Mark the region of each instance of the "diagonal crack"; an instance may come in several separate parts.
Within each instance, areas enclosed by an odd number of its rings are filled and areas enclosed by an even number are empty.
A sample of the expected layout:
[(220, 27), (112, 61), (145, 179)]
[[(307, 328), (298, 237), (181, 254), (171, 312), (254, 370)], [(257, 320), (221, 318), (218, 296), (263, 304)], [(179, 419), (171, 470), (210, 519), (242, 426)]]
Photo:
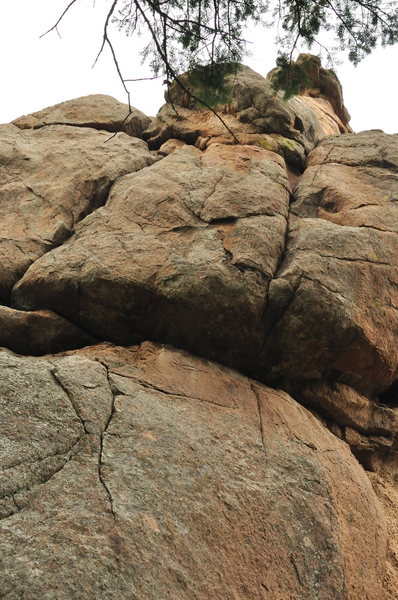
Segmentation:
[(49, 370), (53, 379), (56, 383), (64, 392), (73, 408), (73, 409), (79, 420), (86, 435), (90, 434), (86, 427), (85, 422), (81, 416), (74, 401), (73, 394), (69, 390), (65, 383), (63, 382), (61, 377), (55, 367), (53, 367)]
[(254, 384), (250, 384), (251, 389), (256, 401), (257, 411), (258, 411), (259, 425), (262, 446), (265, 457), (265, 464), (267, 467), (268, 460), (265, 439), (264, 425), (262, 416), (261, 407), (261, 403), (260, 396), (256, 387)]
[(188, 395), (176, 392), (169, 391), (144, 381), (136, 377), (122, 374), (115, 372), (114, 374), (119, 377), (130, 379), (136, 383), (147, 389), (150, 389), (161, 393), (167, 395), (182, 399), (208, 403), (217, 406), (224, 408), (231, 409), (237, 408), (236, 400), (233, 400), (233, 406), (230, 406), (210, 400), (203, 398)]
[[(16, 509), (16, 510), (3, 517), (0, 518), (0, 520), (3, 520), (22, 510), (25, 506), (19, 506), (15, 500), (14, 495), (23, 492), (27, 492), (32, 490), (38, 486), (43, 485), (49, 482), (54, 476), (65, 468), (65, 467), (72, 459), (78, 451), (78, 446), (82, 439), (80, 436), (75, 443), (71, 447), (67, 452), (62, 463), (48, 474), (43, 474), (42, 479), (31, 485), (26, 485), (19, 488), (11, 494), (5, 494), (0, 500), (4, 500), (11, 497)], [(43, 461), (49, 458), (53, 458), (53, 456), (49, 456), (41, 459)], [(60, 456), (64, 453), (60, 453), (59, 456)]]
[(299, 569), (298, 569), (295, 558), (293, 552), (290, 557), (290, 561), (293, 566), (297, 580), (301, 587), (304, 585), (300, 575)]

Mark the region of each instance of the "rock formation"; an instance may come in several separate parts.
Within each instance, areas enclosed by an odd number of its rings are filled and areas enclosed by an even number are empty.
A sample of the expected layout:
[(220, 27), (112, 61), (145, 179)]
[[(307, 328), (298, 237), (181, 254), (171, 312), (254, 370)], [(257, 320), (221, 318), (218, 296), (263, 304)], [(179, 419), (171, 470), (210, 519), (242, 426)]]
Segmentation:
[(200, 109), (173, 84), (163, 107), (153, 121), (108, 97), (96, 96), (69, 101), (0, 126), (0, 304), (0, 404), (0, 597), (10, 600), (125, 600), (397, 600), (398, 583), (398, 136), (376, 131), (351, 133), (338, 79), (313, 57), (300, 56), (313, 84), (288, 101), (271, 89), (272, 72), (267, 80), (244, 66), (230, 79), (231, 101), (217, 110), (228, 128), (212, 112)]

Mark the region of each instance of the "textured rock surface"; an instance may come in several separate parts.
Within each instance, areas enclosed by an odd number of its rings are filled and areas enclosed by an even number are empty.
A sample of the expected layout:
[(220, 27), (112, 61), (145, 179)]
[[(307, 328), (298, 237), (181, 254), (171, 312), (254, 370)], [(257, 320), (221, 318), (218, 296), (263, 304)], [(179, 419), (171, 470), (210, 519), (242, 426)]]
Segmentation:
[[(342, 87), (334, 71), (330, 69), (326, 69), (322, 67), (320, 58), (310, 54), (300, 54), (295, 62), (303, 71), (308, 81), (303, 80), (301, 91), (303, 95), (315, 98), (324, 98), (332, 107), (334, 112), (344, 125), (347, 126), (350, 119), (350, 115), (344, 105), (343, 94)], [(280, 68), (275, 68), (268, 74), (267, 79), (272, 82)]]
[(270, 331), (264, 349), (267, 357), (274, 363), (276, 372), (291, 379), (306, 379), (330, 376), (354, 385), (360, 390), (379, 392), (389, 386), (397, 376), (398, 360), (398, 265), (397, 260), (398, 238), (398, 135), (388, 135), (378, 132), (366, 132), (359, 134), (351, 134), (324, 141), (309, 157), (308, 166), (295, 191), (285, 256), (277, 277), (270, 286), (269, 297), (274, 306), (269, 312)]
[[(398, 390), (398, 240), (398, 137), (377, 131), (322, 138), (329, 133), (348, 132), (339, 80), (310, 59), (309, 86), (287, 103), (271, 93), (268, 81), (244, 67), (234, 85), (234, 99), (222, 112), (242, 144), (235, 145), (212, 115), (190, 108), (189, 99), (176, 95), (179, 120), (165, 107), (146, 134), (158, 154), (137, 138), (108, 132), (124, 127), (117, 101), (97, 97), (69, 101), (0, 128), (0, 343), (9, 349), (0, 353), (0, 526), (0, 596), (10, 600), (62, 599), (174, 600), (398, 600), (397, 524)], [(167, 343), (204, 357), (152, 343)], [(8, 350), (23, 354), (45, 357), (17, 357)]]
[(375, 491), (381, 502), (385, 512), (389, 534), (389, 540), (387, 558), (387, 565), (384, 582), (384, 587), (386, 591), (386, 598), (393, 600), (398, 600), (398, 467), (397, 452), (391, 459), (386, 461), (383, 465), (381, 474), (377, 473), (371, 473), (370, 478)]
[(113, 133), (122, 131), (134, 137), (142, 137), (142, 133), (151, 124), (151, 119), (135, 108), (129, 109), (128, 105), (120, 102), (109, 96), (97, 94), (67, 101), (31, 114), (20, 117), (12, 122), (21, 129), (39, 128), (51, 125), (65, 125), (83, 127), (89, 127), (99, 130), (105, 130)]
[(125, 177), (116, 184), (105, 207), (93, 213), (78, 226), (74, 238), (35, 262), (16, 285), (13, 294), (14, 307), (27, 310), (50, 309), (74, 321), (97, 337), (127, 344), (148, 338), (176, 345), (230, 364), (267, 381), (304, 381), (328, 376), (354, 386), (362, 393), (379, 393), (392, 384), (398, 367), (397, 322), (397, 238), (398, 222), (396, 196), (398, 178), (394, 164), (398, 137), (370, 132), (333, 138), (320, 144), (309, 159), (309, 166), (299, 181), (291, 207), (289, 233), (285, 237), (289, 198), (287, 177), (283, 161), (275, 153), (249, 146), (212, 145), (204, 154), (187, 145), (149, 169)]
[[(241, 142), (255, 144), (278, 152), (290, 161), (295, 168), (304, 168), (303, 151), (311, 150), (317, 142), (326, 136), (349, 131), (347, 120), (341, 121), (326, 97), (296, 96), (287, 101), (283, 101), (283, 93), (276, 95), (269, 81), (249, 68), (241, 65), (236, 74), (230, 76), (231, 86), (231, 103), (223, 107), (219, 107), (218, 111), (225, 123)], [(170, 87), (169, 95), (175, 105), (168, 103), (163, 106), (145, 134), (150, 147), (159, 148), (168, 138), (177, 138), (191, 144), (196, 143), (203, 150), (210, 142), (219, 141), (226, 143), (233, 143), (233, 138), (218, 117), (208, 110), (198, 110), (195, 106), (195, 101), (182, 91), (176, 83)]]
[(13, 125), (2, 125), (0, 129), (0, 250), (2, 257), (0, 268), (0, 301), (7, 302), (10, 289), (26, 270), (38, 257), (64, 242), (73, 232), (76, 224), (89, 213), (103, 204), (114, 181), (120, 176), (137, 170), (153, 163), (155, 159), (150, 154), (144, 142), (121, 133), (110, 139), (107, 133), (85, 128), (52, 125), (41, 129), (23, 131)]
[(323, 600), (370, 600), (382, 598), (383, 557), (386, 543), (384, 518), (368, 479), (345, 445), (323, 427), (318, 420), (283, 393), (256, 384), (234, 372), (182, 353), (150, 344), (130, 349), (100, 346), (66, 357), (34, 359), (1, 354), (2, 449), (0, 546), (2, 558), (1, 595), (8, 598), (147, 598), (201, 599), (256, 598)]
[(17, 353), (28, 355), (40, 355), (78, 348), (94, 343), (98, 340), (69, 321), (50, 311), (20, 311), (4, 306), (0, 306), (0, 346), (8, 348)]
[(268, 281), (274, 276), (283, 251), (289, 200), (288, 184), (283, 160), (276, 154), (251, 146), (212, 146), (204, 153), (187, 146), (148, 169), (121, 179), (114, 187), (106, 206), (84, 220), (70, 241), (35, 262), (15, 288), (13, 298), (16, 306), (25, 309), (47, 308), (71, 319), (98, 337), (125, 344), (148, 338), (167, 342), (212, 357), (249, 369), (259, 350), (262, 339), (262, 321)]

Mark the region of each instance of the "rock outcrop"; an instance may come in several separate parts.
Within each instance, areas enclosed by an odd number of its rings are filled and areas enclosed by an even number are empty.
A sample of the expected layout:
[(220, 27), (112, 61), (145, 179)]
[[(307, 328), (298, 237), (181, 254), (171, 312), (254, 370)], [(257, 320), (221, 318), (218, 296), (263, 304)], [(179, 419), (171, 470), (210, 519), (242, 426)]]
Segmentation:
[(124, 132), (132, 136), (140, 138), (151, 122), (151, 118), (137, 109), (117, 101), (109, 96), (97, 94), (67, 101), (31, 114), (23, 116), (13, 121), (13, 124), (22, 129), (36, 129), (52, 125), (67, 125), (75, 127), (88, 127), (103, 131), (116, 132)]
[(380, 598), (386, 531), (385, 520), (369, 481), (347, 447), (287, 395), (255, 383), (236, 373), (178, 351), (147, 343), (127, 349), (97, 345), (73, 355), (36, 359), (0, 354), (3, 440), (8, 448), (4, 461), (1, 535), (2, 573), (1, 592), (12, 598), (142, 598), (156, 600), (169, 596), (176, 599), (277, 598), (335, 599), (340, 598)]
[(231, 102), (218, 112), (240, 145), (213, 112), (200, 109), (173, 83), (166, 104), (153, 121), (106, 96), (69, 101), (0, 127), (0, 303), (1, 432), (0, 443), (0, 596), (7, 599), (172, 600), (397, 600), (398, 578), (398, 262), (398, 136), (376, 131), (351, 133), (338, 79), (314, 57), (301, 56), (310, 84), (288, 102), (272, 91), (272, 74), (266, 79), (243, 66), (231, 80)]
[[(281, 154), (293, 169), (301, 171), (305, 168), (305, 153), (312, 149), (325, 136), (334, 135), (351, 131), (348, 122), (350, 118), (343, 104), (340, 84), (332, 73), (318, 67), (318, 79), (321, 72), (322, 82), (329, 79), (335, 81), (335, 86), (323, 84), (322, 90), (303, 90), (303, 95), (295, 96), (285, 102), (282, 91), (276, 95), (272, 85), (272, 71), (267, 79), (243, 65), (239, 65), (235, 74), (228, 76), (230, 91), (229, 103), (218, 108), (217, 112), (222, 119), (212, 112), (201, 110), (196, 101), (189, 96), (175, 82), (170, 86), (166, 99), (171, 100), (160, 109), (157, 116), (144, 134), (150, 148), (158, 148), (170, 138), (177, 138), (189, 144), (194, 144), (202, 150), (214, 143), (234, 143), (233, 133), (240, 143), (256, 145)], [(186, 75), (181, 79), (189, 85)]]

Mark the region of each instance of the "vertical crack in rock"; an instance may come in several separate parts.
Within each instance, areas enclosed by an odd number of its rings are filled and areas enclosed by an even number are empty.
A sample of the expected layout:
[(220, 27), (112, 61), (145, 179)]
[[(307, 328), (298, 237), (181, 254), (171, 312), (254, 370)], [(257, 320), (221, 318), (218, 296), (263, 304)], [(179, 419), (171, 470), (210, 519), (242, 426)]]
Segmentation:
[(265, 440), (264, 427), (262, 415), (261, 410), (261, 403), (260, 396), (254, 384), (250, 384), (251, 389), (255, 399), (258, 413), (259, 424), (259, 428), (261, 437), (261, 442), (263, 450), (265, 457), (265, 466), (267, 466), (268, 460)]
[(268, 283), (266, 294), (265, 306), (263, 314), (264, 332), (264, 336), (262, 346), (262, 350), (265, 346), (268, 338), (273, 330), (281, 319), (291, 303), (301, 283), (301, 277), (292, 285), (286, 280), (286, 287), (290, 284), (291, 290), (290, 294), (283, 293), (285, 302), (281, 303), (281, 299), (279, 296), (274, 303), (270, 297), (270, 289), (272, 282), (279, 279), (283, 283), (283, 278), (279, 278), (278, 275), (282, 268), (283, 263), (286, 256), (289, 239), (291, 210), (290, 207), (293, 197), (291, 193), (286, 221), (286, 226), (284, 236), (283, 247), (274, 273)]
[(203, 214), (206, 210), (208, 202), (217, 191), (217, 189), (219, 185), (224, 179), (226, 175), (222, 172), (218, 179), (214, 182), (213, 187), (213, 188), (207, 196), (204, 201), (202, 207), (198, 216), (202, 221), (209, 222), (209, 221), (204, 218), (203, 219)]
[[(288, 308), (294, 297), (297, 290), (301, 283), (301, 276), (292, 288), (292, 293), (285, 306), (281, 307), (280, 302), (278, 302), (279, 308), (275, 314), (270, 304), (270, 294), (269, 292), (272, 281), (278, 279), (278, 275), (282, 268), (284, 260), (286, 256), (289, 239), (290, 225), (290, 219), (292, 214), (295, 214), (291, 207), (291, 206), (294, 201), (294, 194), (291, 192), (289, 203), (284, 240), (283, 248), (279, 258), (275, 272), (268, 284), (266, 295), (265, 309), (263, 314), (264, 328), (264, 338), (262, 346), (264, 349), (267, 339)], [(315, 171), (310, 185), (312, 185), (334, 149), (334, 145), (331, 145), (330, 149), (328, 150), (324, 159)]]
[(97, 359), (100, 364), (105, 368), (107, 380), (110, 392), (112, 396), (112, 400), (111, 407), (108, 419), (103, 430), (100, 435), (100, 444), (98, 462), (98, 477), (101, 484), (104, 489), (109, 502), (110, 507), (110, 511), (115, 524), (116, 518), (116, 511), (115, 513), (113, 498), (111, 493), (110, 488), (105, 480), (103, 472), (103, 468), (105, 464), (103, 460), (104, 446), (104, 438), (110, 425), (112, 418), (115, 412), (115, 394), (112, 388), (112, 385), (110, 380), (109, 369), (107, 365), (101, 361)]
[(86, 427), (85, 422), (81, 416), (73, 399), (73, 394), (69, 390), (65, 383), (63, 382), (61, 377), (55, 367), (50, 369), (51, 376), (56, 383), (64, 392), (73, 408), (73, 409), (81, 424), (86, 435), (90, 434)]
[(326, 162), (331, 154), (335, 147), (335, 144), (332, 144), (330, 148), (327, 152), (322, 162), (318, 165), (318, 169), (314, 169), (314, 172), (312, 180), (309, 185), (313, 187), (315, 179), (317, 178), (321, 171), (323, 166), (327, 164)]

